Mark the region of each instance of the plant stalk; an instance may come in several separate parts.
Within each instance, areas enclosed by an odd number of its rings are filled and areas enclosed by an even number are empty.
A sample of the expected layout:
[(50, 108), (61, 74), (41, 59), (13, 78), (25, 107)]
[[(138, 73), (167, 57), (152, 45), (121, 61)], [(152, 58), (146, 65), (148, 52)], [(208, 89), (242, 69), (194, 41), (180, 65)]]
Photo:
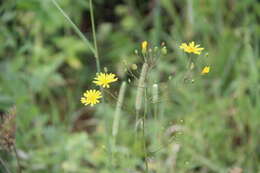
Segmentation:
[(95, 51), (94, 55), (96, 60), (97, 72), (100, 73), (101, 71), (99, 56), (97, 42), (95, 27), (94, 16), (93, 7), (92, 0), (89, 0), (90, 9), (91, 23), (93, 36)]
[(145, 125), (147, 110), (147, 91), (145, 88), (144, 92), (145, 96), (144, 97), (144, 114), (142, 120), (143, 118), (142, 125), (142, 131), (143, 147), (144, 154), (145, 164), (145, 173), (148, 173), (148, 158), (147, 149), (146, 142), (145, 129)]
[(56, 0), (52, 0), (52, 1), (56, 7), (61, 13), (69, 23), (70, 23), (74, 30), (78, 35), (85, 43), (87, 45), (94, 55), (96, 54), (96, 51), (90, 42), (79, 29), (64, 11), (57, 2)]

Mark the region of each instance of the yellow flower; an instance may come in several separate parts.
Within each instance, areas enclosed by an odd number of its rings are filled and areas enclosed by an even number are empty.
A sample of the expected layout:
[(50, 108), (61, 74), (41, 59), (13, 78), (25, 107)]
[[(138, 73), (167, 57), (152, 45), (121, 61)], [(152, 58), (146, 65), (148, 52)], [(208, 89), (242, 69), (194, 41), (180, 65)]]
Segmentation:
[(200, 45), (199, 44), (197, 45), (196, 46), (194, 42), (190, 42), (188, 46), (186, 43), (182, 43), (180, 47), (179, 45), (179, 48), (184, 50), (185, 52), (190, 53), (199, 54), (197, 55), (201, 54), (201, 51), (205, 48), (201, 48), (199, 47)]
[(97, 90), (88, 90), (83, 94), (83, 98), (82, 96), (80, 101), (82, 101), (80, 102), (87, 106), (88, 105), (90, 104), (92, 106), (100, 102), (99, 99), (99, 98), (103, 97), (101, 96), (101, 92)]
[(205, 66), (201, 72), (201, 74), (206, 74), (210, 72), (210, 67), (209, 66)]
[(103, 73), (98, 73), (96, 78), (93, 79), (96, 80), (92, 82), (99, 86), (102, 86), (104, 88), (108, 88), (110, 87), (109, 84), (110, 83), (114, 82), (118, 80), (119, 79), (115, 77), (115, 74), (109, 73), (111, 74)]
[(143, 41), (141, 45), (142, 51), (143, 54), (147, 52), (148, 42), (147, 41)]

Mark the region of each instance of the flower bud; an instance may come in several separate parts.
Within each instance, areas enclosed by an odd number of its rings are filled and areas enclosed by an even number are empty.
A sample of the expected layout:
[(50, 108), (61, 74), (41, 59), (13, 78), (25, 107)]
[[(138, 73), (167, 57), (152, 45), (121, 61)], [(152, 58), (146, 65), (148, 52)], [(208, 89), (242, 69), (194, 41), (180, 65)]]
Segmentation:
[(162, 46), (161, 53), (164, 55), (168, 54), (167, 53), (167, 49), (165, 45), (163, 48)]
[(141, 45), (143, 55), (144, 54), (147, 52), (148, 42), (147, 41), (143, 41)]

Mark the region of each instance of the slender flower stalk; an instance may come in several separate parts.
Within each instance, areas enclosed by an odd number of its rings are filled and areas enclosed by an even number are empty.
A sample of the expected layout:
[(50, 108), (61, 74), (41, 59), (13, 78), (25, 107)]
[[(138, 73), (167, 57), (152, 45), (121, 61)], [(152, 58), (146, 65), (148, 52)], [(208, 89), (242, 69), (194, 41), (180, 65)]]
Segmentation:
[(136, 112), (139, 112), (140, 111), (142, 106), (143, 94), (145, 86), (145, 80), (147, 75), (148, 69), (148, 64), (146, 63), (144, 63), (142, 67), (142, 68), (139, 80), (138, 82), (137, 91), (135, 106)]
[(145, 172), (148, 173), (148, 168), (147, 155), (147, 151), (145, 141), (145, 118), (147, 111), (146, 98), (145, 81), (147, 76), (148, 70), (148, 64), (145, 62), (142, 67), (141, 73), (140, 76), (138, 83), (136, 99), (135, 105), (136, 113), (136, 125), (138, 120), (138, 119), (140, 115), (140, 111), (142, 107), (143, 95), (144, 97), (145, 105), (144, 114), (142, 118), (142, 132), (143, 148), (145, 159)]
[(121, 111), (122, 107), (125, 94), (126, 88), (126, 82), (124, 81), (121, 85), (118, 98), (117, 102), (116, 107), (114, 118), (112, 132), (112, 136), (115, 137), (117, 136), (119, 127), (119, 123), (121, 114)]
[(56, 7), (61, 13), (70, 24), (75, 31), (78, 35), (85, 43), (90, 50), (91, 50), (93, 54), (96, 54), (96, 51), (93, 46), (90, 42), (79, 29), (64, 11), (56, 1), (57, 0), (52, 0), (53, 3)]
[(144, 155), (145, 165), (145, 173), (148, 173), (149, 168), (148, 165), (148, 155), (146, 143), (145, 127), (146, 116), (147, 114), (147, 90), (145, 87), (144, 92), (144, 113), (142, 119), (142, 132), (143, 148)]
[(116, 140), (118, 132), (120, 119), (121, 115), (121, 110), (123, 105), (124, 95), (125, 97), (126, 86), (126, 82), (124, 81), (121, 85), (119, 92), (118, 100), (117, 101), (116, 108), (114, 116), (113, 124), (112, 129), (112, 164), (114, 168), (115, 161), (114, 157), (116, 145)]
[(91, 24), (92, 28), (92, 32), (94, 43), (95, 51), (94, 55), (96, 60), (97, 71), (98, 73), (101, 72), (100, 61), (98, 50), (96, 35), (95, 26), (94, 18), (93, 5), (92, 0), (90, 0), (89, 3), (90, 8)]
[(158, 110), (158, 103), (159, 97), (158, 88), (158, 84), (153, 84), (152, 89), (152, 101), (154, 108), (154, 116), (156, 119), (157, 115), (156, 117)]

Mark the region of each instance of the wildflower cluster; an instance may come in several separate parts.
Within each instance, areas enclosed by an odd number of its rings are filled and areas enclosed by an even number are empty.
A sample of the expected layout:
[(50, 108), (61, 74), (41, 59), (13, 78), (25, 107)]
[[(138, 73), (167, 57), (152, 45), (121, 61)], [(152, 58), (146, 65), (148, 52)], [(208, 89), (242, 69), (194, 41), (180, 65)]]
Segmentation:
[[(141, 51), (140, 55), (137, 49), (135, 52), (136, 54), (144, 59), (146, 66), (147, 64), (147, 69), (148, 71), (148, 67), (152, 67), (156, 62), (158, 58), (162, 55), (166, 55), (167, 53), (167, 49), (164, 43), (162, 43), (160, 47), (155, 46), (155, 47), (150, 46), (148, 42), (144, 40), (141, 44)], [(105, 88), (110, 88), (110, 83), (116, 82), (118, 79), (115, 74), (111, 73), (97, 73), (96, 77), (94, 78), (93, 83), (100, 87)], [(87, 106), (88, 105), (92, 106), (100, 102), (99, 98), (102, 98), (102, 92), (98, 90), (94, 89), (90, 89), (83, 93), (83, 97), (81, 97), (81, 103)], [(178, 47), (181, 49), (190, 54), (193, 54), (200, 55), (204, 48), (200, 47), (200, 44), (196, 45), (193, 41), (189, 43), (183, 43)], [(206, 74), (210, 72), (210, 66), (206, 66), (202, 69), (201, 73), (202, 75)], [(137, 69), (137, 66), (134, 64), (131, 69)], [(191, 66), (193, 70), (194, 65), (193, 62)]]
[[(143, 129), (140, 135), (142, 135), (142, 142), (144, 154), (145, 165), (146, 172), (148, 172), (148, 164), (147, 160), (148, 156), (148, 151), (146, 145), (145, 124), (148, 108), (148, 103), (152, 103), (151, 113), (154, 114), (154, 118), (158, 114), (159, 92), (159, 87), (158, 83), (153, 83), (152, 88), (148, 85), (153, 81), (149, 79), (150, 71), (157, 63), (159, 58), (163, 55), (167, 55), (167, 48), (163, 42), (160, 46), (151, 46), (147, 41), (143, 41), (140, 46), (139, 50), (135, 50), (135, 54), (144, 60), (140, 73), (138, 78), (133, 70), (137, 70), (138, 66), (136, 64), (132, 64), (130, 69), (125, 61), (126, 71), (130, 73), (128, 74), (136, 79), (137, 79), (135, 104), (136, 122), (136, 133), (140, 134), (139, 133), (139, 129)], [(112, 141), (113, 149), (116, 145), (116, 138), (118, 133), (120, 118), (121, 111), (126, 90), (127, 83), (123, 82), (120, 89), (116, 106), (113, 123), (112, 130)], [(105, 89), (110, 88), (110, 84), (117, 81), (118, 79), (115, 74), (111, 73), (97, 73), (96, 77), (94, 77), (93, 83), (100, 87)], [(92, 106), (100, 102), (100, 98), (102, 98), (102, 92), (94, 89), (90, 89), (85, 92), (81, 98), (81, 103)], [(204, 48), (200, 47), (200, 45), (196, 45), (194, 41), (190, 43), (183, 43), (178, 47), (185, 52), (191, 54), (200, 55)], [(192, 70), (196, 69), (195, 60), (197, 58), (189, 56), (188, 66), (188, 70), (184, 77), (184, 81), (191, 79), (190, 81), (194, 81), (193, 76)], [(210, 73), (210, 66), (206, 66), (201, 70), (200, 74), (204, 75)], [(152, 102), (148, 102), (148, 98), (152, 98)], [(128, 78), (129, 83), (132, 81)]]
[(141, 44), (141, 52), (140, 54), (138, 50), (135, 50), (136, 55), (143, 58), (146, 63), (150, 66), (156, 65), (155, 64), (156, 62), (161, 55), (166, 55), (167, 53), (167, 47), (166, 47), (164, 42), (162, 43), (161, 43), (160, 47), (156, 46), (151, 46), (147, 41), (143, 41)]
[[(201, 45), (197, 44), (197, 46), (194, 41), (190, 42), (189, 44), (185, 43), (183, 43), (178, 47), (181, 49), (183, 49), (183, 51), (188, 53), (191, 54), (195, 54), (200, 55), (201, 53), (201, 52), (205, 49), (199, 46)], [(210, 66), (206, 66), (202, 69), (201, 73), (202, 75), (207, 74), (210, 72)], [(194, 66), (194, 64), (191, 65)]]
[[(87, 90), (84, 94), (83, 92), (83, 97), (81, 97), (81, 103), (87, 106), (88, 105), (92, 106), (100, 102), (99, 99), (102, 98), (102, 94), (101, 91), (93, 89), (94, 90), (90, 89), (92, 90)], [(109, 73), (97, 73), (96, 77), (94, 79), (93, 83), (94, 83), (98, 86), (105, 88), (109, 88), (110, 87), (110, 83), (117, 81), (118, 79), (115, 74)]]
[(159, 53), (159, 55), (161, 54), (166, 55), (167, 53), (167, 49), (164, 42), (161, 43), (161, 46), (159, 50), (159, 47), (155, 46), (155, 47), (150, 46), (148, 42), (147, 41), (143, 41), (141, 44), (141, 51), (143, 55), (147, 55), (149, 52), (149, 55), (153, 55), (154, 53), (156, 54), (157, 52), (157, 56)]

